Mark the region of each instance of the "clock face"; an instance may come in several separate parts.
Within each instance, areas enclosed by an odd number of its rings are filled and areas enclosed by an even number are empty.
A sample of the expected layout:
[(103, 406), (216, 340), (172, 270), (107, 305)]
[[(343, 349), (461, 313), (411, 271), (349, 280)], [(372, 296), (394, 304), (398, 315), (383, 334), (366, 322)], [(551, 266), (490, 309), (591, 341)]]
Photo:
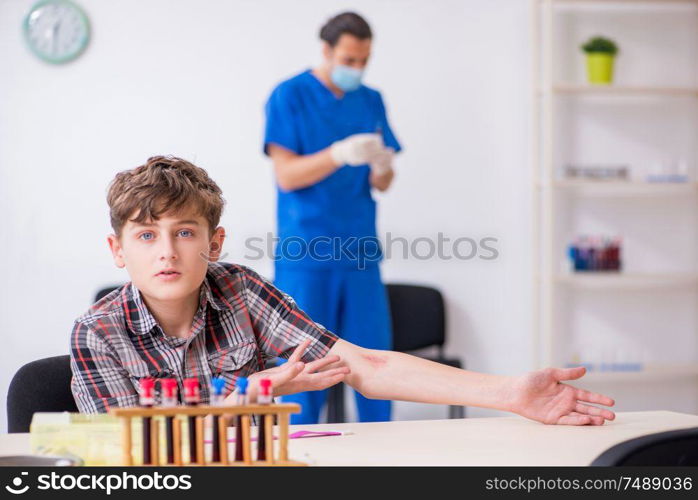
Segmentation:
[(86, 48), (89, 38), (89, 25), (86, 15), (78, 6), (67, 0), (48, 0), (37, 3), (26, 17), (24, 23), (24, 36), (32, 52), (43, 60), (52, 63), (63, 63), (74, 59)]

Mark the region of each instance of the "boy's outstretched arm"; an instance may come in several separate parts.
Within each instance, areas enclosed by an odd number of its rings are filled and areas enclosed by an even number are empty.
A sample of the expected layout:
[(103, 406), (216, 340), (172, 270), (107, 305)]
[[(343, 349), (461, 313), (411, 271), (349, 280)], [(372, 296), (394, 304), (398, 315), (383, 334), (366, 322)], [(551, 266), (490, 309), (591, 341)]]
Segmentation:
[(344, 381), (368, 398), (400, 400), (439, 404), (483, 407), (513, 412), (534, 420), (548, 424), (587, 425), (602, 425), (605, 421), (614, 419), (616, 415), (612, 411), (594, 406), (589, 403), (611, 406), (615, 403), (611, 398), (572, 387), (561, 382), (581, 378), (585, 372), (584, 367), (564, 369), (549, 368), (514, 377), (491, 375), (458, 369), (399, 352), (365, 349), (339, 339), (328, 354), (338, 356), (350, 370)]

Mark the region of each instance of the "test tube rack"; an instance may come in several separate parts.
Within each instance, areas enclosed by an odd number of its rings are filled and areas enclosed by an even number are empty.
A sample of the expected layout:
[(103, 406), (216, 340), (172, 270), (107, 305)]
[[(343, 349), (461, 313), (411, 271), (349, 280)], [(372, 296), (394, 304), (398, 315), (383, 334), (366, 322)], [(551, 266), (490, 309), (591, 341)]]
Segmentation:
[[(194, 416), (196, 420), (195, 430), (197, 458), (196, 463), (185, 462), (183, 457), (181, 419), (173, 418), (173, 432), (174, 464), (168, 464), (159, 454), (160, 419), (151, 418), (150, 443), (143, 443), (143, 447), (149, 444), (151, 452), (151, 463), (143, 465), (166, 466), (299, 466), (308, 465), (288, 458), (289, 426), (290, 414), (300, 412), (300, 405), (291, 403), (280, 404), (232, 406), (214, 406), (136, 407), (111, 409), (109, 413), (121, 419), (122, 461), (124, 466), (133, 466), (133, 450), (132, 419), (161, 416), (163, 417)], [(213, 462), (206, 459), (204, 436), (204, 419), (211, 414), (219, 416), (220, 461)], [(239, 416), (242, 433), (242, 460), (236, 460), (228, 454), (227, 420)], [(253, 415), (258, 415), (262, 421), (258, 432), (265, 432), (266, 461), (253, 460), (251, 442), (251, 419)], [(274, 418), (277, 419), (279, 431), (277, 455), (274, 454), (275, 442), (273, 436)]]

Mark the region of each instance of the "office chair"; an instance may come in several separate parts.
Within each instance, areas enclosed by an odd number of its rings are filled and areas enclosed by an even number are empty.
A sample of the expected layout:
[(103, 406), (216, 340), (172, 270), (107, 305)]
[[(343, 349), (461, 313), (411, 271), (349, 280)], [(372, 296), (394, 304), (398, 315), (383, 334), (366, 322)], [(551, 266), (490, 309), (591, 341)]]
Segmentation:
[[(458, 368), (463, 368), (464, 364), (460, 359), (446, 357), (443, 350), (445, 341), (446, 323), (445, 305), (443, 297), (439, 290), (424, 286), (400, 284), (388, 284), (386, 287), (388, 292), (391, 314), (393, 334), (393, 350), (401, 352), (408, 352), (433, 347), (437, 347), (437, 354), (433, 356), (419, 356), (435, 362)], [(449, 406), (449, 418), (463, 418), (466, 414), (463, 406)]]
[[(28, 432), (34, 412), (58, 412), (65, 411), (78, 412), (70, 387), (72, 374), (69, 354), (41, 359), (31, 362), (21, 367), (14, 376), (8, 389), (7, 404), (8, 432), (13, 433)], [(111, 286), (97, 292), (95, 302), (119, 287)]]
[(121, 286), (122, 285), (116, 285), (114, 286), (109, 286), (102, 289), (97, 292), (94, 301), (95, 303), (107, 295)]
[(21, 367), (14, 376), (9, 387), (7, 401), (8, 433), (28, 432), (34, 412), (60, 412), (64, 411), (77, 412), (77, 407), (71, 392), (70, 385), (72, 375), (69, 355), (62, 355), (42, 359), (31, 362)]
[(592, 466), (698, 466), (698, 427), (662, 432), (631, 439), (620, 443), (603, 452), (590, 465)]
[[(443, 352), (443, 346), (445, 342), (446, 321), (445, 316), (445, 306), (442, 294), (434, 288), (421, 286), (400, 284), (388, 284), (386, 287), (389, 299), (393, 334), (393, 351), (408, 352), (437, 346), (437, 356), (419, 356), (426, 359), (458, 368), (462, 368), (463, 364), (459, 359), (446, 357)], [(337, 384), (329, 389), (328, 400), (327, 417), (328, 423), (339, 423), (344, 422), (344, 384)], [(466, 414), (463, 406), (449, 406), (449, 418), (463, 418)]]

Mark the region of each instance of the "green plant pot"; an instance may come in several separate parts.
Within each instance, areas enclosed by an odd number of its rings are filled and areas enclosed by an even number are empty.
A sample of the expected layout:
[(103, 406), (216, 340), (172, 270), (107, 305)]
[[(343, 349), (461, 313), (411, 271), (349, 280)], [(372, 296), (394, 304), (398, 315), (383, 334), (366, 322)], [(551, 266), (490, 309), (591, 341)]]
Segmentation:
[(614, 56), (606, 53), (587, 53), (587, 69), (588, 79), (590, 84), (610, 84), (613, 78)]

